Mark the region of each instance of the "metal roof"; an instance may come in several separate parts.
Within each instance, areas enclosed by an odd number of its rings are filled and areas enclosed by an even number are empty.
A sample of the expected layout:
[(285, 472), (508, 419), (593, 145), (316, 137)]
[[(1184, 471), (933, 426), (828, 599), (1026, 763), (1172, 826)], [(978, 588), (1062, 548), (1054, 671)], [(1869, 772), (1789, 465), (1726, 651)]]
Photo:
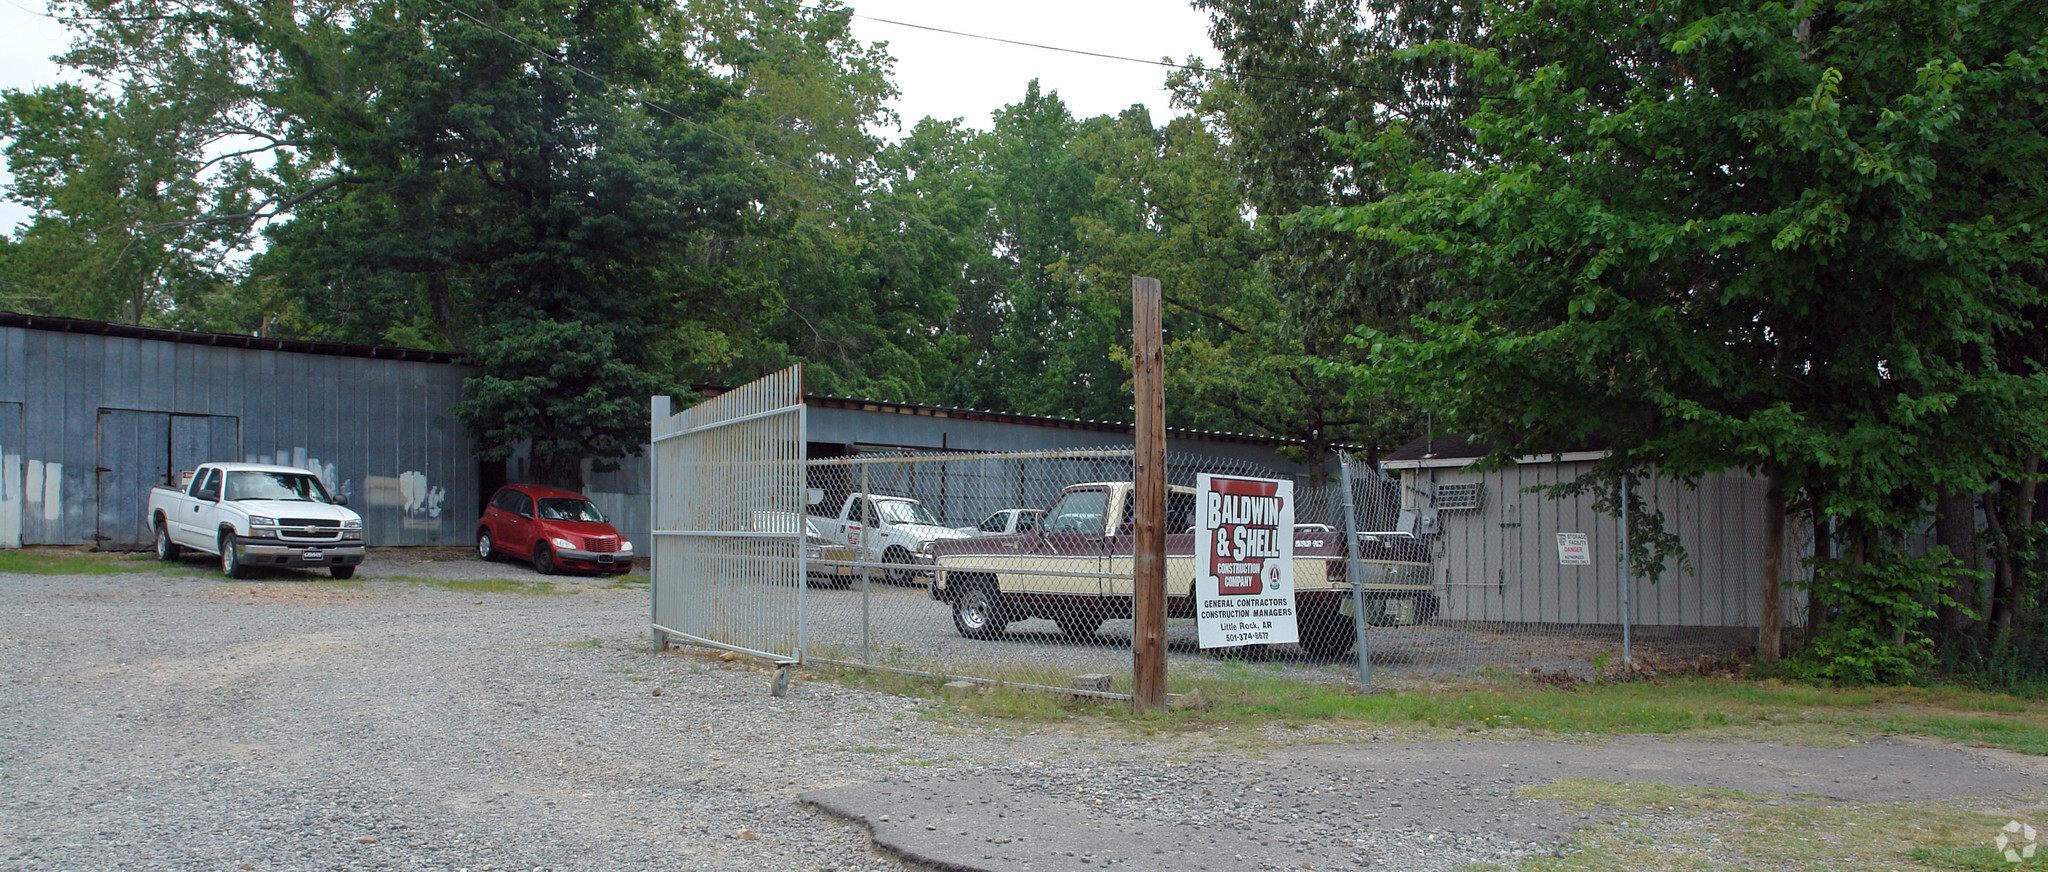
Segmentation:
[[(1388, 469), (1461, 468), (1486, 455), (1497, 447), (1494, 442), (1459, 434), (1444, 434), (1438, 433), (1418, 438), (1382, 458), (1379, 465)], [(1605, 458), (1611, 439), (1588, 439), (1586, 444), (1552, 454), (1526, 455), (1515, 459), (1518, 464), (1589, 461)]]
[[(1131, 423), (1072, 419), (1007, 412), (925, 405), (905, 402), (806, 394), (804, 398), (808, 407), (864, 411), (1016, 424), (1054, 428), (1126, 434), (1135, 432)], [(1216, 431), (1169, 428), (1165, 431), (1169, 437), (1273, 446), (1306, 446), (1306, 440)], [(697, 386), (709, 397), (726, 390), (715, 386)]]
[(336, 356), (444, 363), (459, 363), (463, 355), (452, 352), (394, 347), (283, 339), (235, 334), (207, 333), (0, 311), (0, 327), (16, 327), (48, 331), (144, 339), (185, 344)]

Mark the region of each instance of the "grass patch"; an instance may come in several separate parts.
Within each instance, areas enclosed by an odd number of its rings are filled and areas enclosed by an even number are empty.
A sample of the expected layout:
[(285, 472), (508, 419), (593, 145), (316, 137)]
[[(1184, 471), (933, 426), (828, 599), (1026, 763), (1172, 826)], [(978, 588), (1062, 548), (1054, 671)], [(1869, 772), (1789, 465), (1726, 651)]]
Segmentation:
[[(1724, 791), (1654, 785), (1575, 781), (1524, 793), (1582, 804), (1609, 805), (1624, 812), (1617, 820), (1580, 833), (1575, 848), (1562, 856), (1530, 858), (1516, 867), (1527, 872), (1578, 870), (1650, 870), (1654, 872), (1730, 868), (1757, 869), (1878, 869), (1906, 871), (2015, 869), (1994, 847), (1994, 839), (2011, 815), (1958, 808), (1949, 803), (1766, 806), (1764, 797)], [(1676, 811), (1683, 821), (1668, 817)]]
[(512, 594), (532, 596), (575, 595), (579, 590), (560, 586), (548, 581), (533, 582), (514, 579), (448, 579), (411, 576), (395, 576), (379, 580), (415, 584), (468, 594)]
[(0, 573), (38, 575), (110, 575), (149, 572), (177, 565), (156, 562), (152, 555), (41, 549), (0, 549)]
[[(1273, 664), (1221, 661), (1169, 673), (1168, 693), (1200, 692), (1208, 708), (1136, 716), (1124, 700), (1062, 700), (1057, 694), (1024, 686), (1061, 687), (1068, 678), (1035, 669), (984, 670), (982, 677), (998, 681), (966, 693), (944, 689), (945, 679), (826, 665), (806, 667), (817, 677), (881, 692), (943, 701), (939, 709), (1026, 725), (1094, 720), (1144, 733), (1317, 726), (1330, 731), (1392, 732), (1420, 737), (1481, 734), (1504, 738), (1651, 735), (1680, 739), (1745, 739), (1839, 746), (1854, 738), (1900, 733), (2048, 757), (2048, 702), (1957, 687), (1834, 687), (1766, 680), (1682, 677), (1652, 681), (1558, 686), (1515, 678), (1454, 687), (1380, 689), (1370, 693), (1348, 686), (1306, 681)], [(1128, 676), (1118, 678), (1111, 691), (1129, 694)]]

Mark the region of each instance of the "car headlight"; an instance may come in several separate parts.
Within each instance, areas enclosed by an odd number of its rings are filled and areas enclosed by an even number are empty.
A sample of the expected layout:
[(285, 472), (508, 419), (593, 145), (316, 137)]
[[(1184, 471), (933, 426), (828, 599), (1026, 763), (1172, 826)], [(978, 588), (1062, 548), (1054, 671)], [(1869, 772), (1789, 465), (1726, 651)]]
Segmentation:
[(620, 544), (620, 550), (629, 552), (634, 550), (633, 543), (628, 539), (621, 539)]
[(919, 553), (928, 555), (933, 553), (934, 549), (934, 540), (926, 540), (919, 543), (918, 550)]
[(360, 532), (363, 528), (362, 520), (358, 519), (352, 519), (344, 520), (341, 526), (343, 530)]
[(274, 517), (250, 515), (249, 518), (249, 523), (253, 526), (273, 527), (277, 526), (277, 522)]
[(557, 549), (575, 550), (575, 546), (571, 542), (564, 538), (558, 537), (554, 537), (549, 540)]

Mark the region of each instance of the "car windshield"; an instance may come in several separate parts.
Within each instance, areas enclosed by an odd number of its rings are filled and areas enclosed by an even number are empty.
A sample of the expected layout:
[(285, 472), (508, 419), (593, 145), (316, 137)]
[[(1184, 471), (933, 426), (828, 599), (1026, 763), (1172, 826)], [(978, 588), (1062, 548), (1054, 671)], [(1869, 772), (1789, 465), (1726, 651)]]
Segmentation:
[(894, 524), (905, 524), (938, 525), (936, 518), (920, 503), (901, 500), (878, 500), (874, 503), (883, 522)]
[(225, 493), (226, 500), (268, 500), (331, 503), (331, 499), (317, 477), (306, 473), (239, 471), (228, 475)]
[(595, 522), (604, 522), (604, 516), (590, 501), (578, 498), (543, 498), (538, 501), (538, 517), (543, 520)]

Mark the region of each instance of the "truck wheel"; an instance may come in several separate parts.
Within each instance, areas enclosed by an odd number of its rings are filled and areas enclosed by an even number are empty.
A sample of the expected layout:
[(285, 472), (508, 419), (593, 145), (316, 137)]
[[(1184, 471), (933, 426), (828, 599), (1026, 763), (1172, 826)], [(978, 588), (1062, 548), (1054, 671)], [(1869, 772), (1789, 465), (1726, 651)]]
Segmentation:
[(992, 581), (978, 579), (964, 583), (955, 594), (953, 601), (953, 617), (958, 631), (963, 637), (975, 639), (996, 639), (1002, 634), (1008, 622), (1002, 615), (999, 591)]
[[(908, 585), (912, 583), (915, 577), (915, 571), (907, 568), (891, 568), (886, 571), (885, 578), (889, 583), (901, 585)], [(900, 564), (907, 565), (912, 563), (910, 553), (901, 546), (890, 546), (884, 553), (883, 562), (893, 564)]]
[(546, 543), (537, 542), (534, 547), (532, 562), (536, 572), (542, 575), (551, 575), (555, 573), (556, 569), (552, 551)]
[(353, 577), (356, 570), (356, 566), (342, 566), (336, 565), (329, 567), (329, 571), (332, 578), (339, 580), (346, 580)]
[(234, 579), (241, 579), (247, 577), (247, 569), (240, 561), (236, 546), (231, 536), (223, 534), (219, 541), (220, 567), (224, 576)]
[(493, 537), (490, 531), (486, 529), (480, 529), (477, 535), (476, 546), (477, 555), (480, 559), (488, 562), (494, 560), (496, 556)]
[(1076, 639), (1086, 639), (1093, 638), (1104, 621), (1099, 617), (1066, 616), (1054, 619), (1064, 635)]
[(1303, 616), (1299, 628), (1301, 635), (1298, 643), (1307, 653), (1317, 656), (1339, 656), (1351, 650), (1356, 642), (1354, 628), (1350, 617), (1342, 614)]
[(181, 548), (170, 540), (165, 523), (160, 520), (155, 525), (155, 550), (156, 558), (161, 561), (174, 561), (180, 556)]

